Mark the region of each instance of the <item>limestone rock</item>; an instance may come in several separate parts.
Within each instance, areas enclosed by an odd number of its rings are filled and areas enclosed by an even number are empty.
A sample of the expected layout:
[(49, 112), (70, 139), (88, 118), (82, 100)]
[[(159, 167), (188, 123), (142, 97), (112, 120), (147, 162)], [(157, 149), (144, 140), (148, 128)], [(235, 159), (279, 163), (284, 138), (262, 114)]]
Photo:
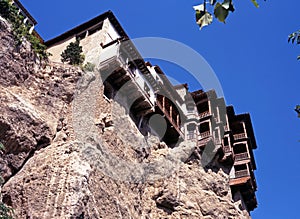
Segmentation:
[[(239, 209), (239, 203), (233, 203), (229, 183), (229, 176), (220, 169), (216, 171), (208, 171), (202, 168), (198, 161), (182, 162), (179, 149), (170, 149), (153, 136), (144, 137), (138, 130), (123, 107), (114, 101), (107, 101), (103, 96), (103, 88), (98, 80), (98, 75), (90, 73), (80, 81), (84, 74), (80, 69), (67, 65), (51, 63), (41, 64), (37, 62), (34, 53), (25, 45), (20, 49), (14, 47), (13, 37), (6, 22), (0, 19), (0, 135), (0, 141), (6, 146), (0, 157), (1, 176), (6, 180), (2, 188), (4, 202), (15, 209), (16, 218), (148, 218), (250, 218), (245, 210)], [(173, 168), (172, 163), (176, 157), (180, 158)], [(88, 101), (93, 93), (97, 93), (93, 101)], [(149, 180), (152, 174), (155, 180)], [(140, 180), (133, 180), (138, 176)], [(107, 128), (103, 133), (102, 128)], [(78, 82), (84, 83), (78, 86)]]

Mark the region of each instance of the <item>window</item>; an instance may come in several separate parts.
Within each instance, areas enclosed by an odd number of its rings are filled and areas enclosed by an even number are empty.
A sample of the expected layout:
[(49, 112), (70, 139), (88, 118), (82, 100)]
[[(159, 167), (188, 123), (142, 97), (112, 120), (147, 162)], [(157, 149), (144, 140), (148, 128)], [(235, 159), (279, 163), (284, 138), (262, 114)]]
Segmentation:
[(188, 113), (193, 113), (194, 111), (194, 104), (192, 103), (188, 103), (187, 105), (187, 109)]
[(195, 139), (195, 133), (196, 125), (194, 124), (188, 124), (187, 127), (187, 136), (188, 140)]
[(235, 154), (246, 153), (247, 151), (246, 144), (237, 144), (233, 146), (233, 150)]
[(224, 146), (228, 146), (229, 144), (228, 137), (224, 137)]
[(209, 122), (205, 122), (205, 123), (200, 124), (199, 128), (199, 132), (202, 133), (210, 131), (210, 127)]
[(209, 111), (209, 105), (207, 100), (206, 102), (202, 103), (197, 106), (199, 114), (201, 114)]

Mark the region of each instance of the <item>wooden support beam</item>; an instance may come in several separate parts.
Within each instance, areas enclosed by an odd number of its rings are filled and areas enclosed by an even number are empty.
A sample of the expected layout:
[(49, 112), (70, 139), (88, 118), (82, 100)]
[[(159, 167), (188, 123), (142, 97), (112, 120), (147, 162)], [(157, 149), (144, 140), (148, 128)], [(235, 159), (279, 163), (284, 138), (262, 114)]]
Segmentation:
[(246, 137), (247, 137), (247, 132), (245, 122), (242, 122), (244, 132)]
[(163, 96), (163, 100), (162, 98), (163, 101), (162, 106), (163, 104), (163, 112), (165, 112), (165, 96)]
[(171, 103), (170, 107), (170, 111), (169, 116), (170, 114), (170, 118), (173, 122), (173, 116), (172, 118), (173, 112), (173, 107)]

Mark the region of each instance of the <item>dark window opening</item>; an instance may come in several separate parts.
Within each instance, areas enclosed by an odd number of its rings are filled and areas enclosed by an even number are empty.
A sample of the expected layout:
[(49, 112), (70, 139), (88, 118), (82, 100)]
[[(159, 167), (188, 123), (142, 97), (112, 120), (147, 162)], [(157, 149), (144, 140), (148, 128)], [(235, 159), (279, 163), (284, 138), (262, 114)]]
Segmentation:
[(240, 165), (236, 165), (234, 166), (235, 170), (236, 171), (247, 170), (247, 165), (246, 164), (242, 164)]
[(224, 146), (228, 146), (229, 144), (228, 137), (225, 137), (224, 140)]
[(205, 102), (197, 105), (197, 107), (199, 114), (206, 112), (210, 111), (209, 110), (209, 106), (208, 101)]
[(194, 124), (188, 124), (187, 126), (187, 130), (190, 131), (194, 131), (196, 127), (196, 125)]
[(232, 128), (233, 134), (239, 134), (244, 133), (244, 129), (243, 124), (244, 123), (241, 122), (233, 124)]
[(109, 82), (105, 81), (104, 84), (104, 95), (109, 99), (113, 99), (115, 95), (114, 89)]
[(238, 154), (247, 152), (246, 145), (244, 144), (236, 144), (238, 145), (234, 145), (233, 150), (235, 154)]
[(200, 125), (199, 129), (200, 133), (204, 133), (205, 132), (210, 131), (210, 127), (209, 122), (207, 122), (200, 124)]

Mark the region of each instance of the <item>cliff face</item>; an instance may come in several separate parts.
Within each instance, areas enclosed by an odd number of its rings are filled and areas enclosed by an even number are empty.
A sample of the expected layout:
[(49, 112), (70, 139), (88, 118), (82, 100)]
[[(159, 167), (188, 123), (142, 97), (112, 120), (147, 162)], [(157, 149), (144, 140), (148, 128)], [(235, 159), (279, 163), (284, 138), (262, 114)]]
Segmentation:
[(204, 170), (197, 158), (186, 162), (174, 162), (169, 158), (159, 165), (151, 166), (152, 163), (175, 153), (176, 149), (171, 149), (153, 137), (149, 137), (146, 144), (144, 139), (119, 103), (106, 100), (103, 96), (103, 87), (98, 74), (93, 72), (85, 73), (75, 67), (50, 63), (45, 66), (37, 63), (29, 45), (25, 43), (16, 52), (13, 38), (8, 24), (1, 19), (0, 25), (0, 141), (6, 147), (1, 153), (0, 163), (1, 175), (5, 181), (2, 189), (3, 201), (15, 209), (16, 218), (214, 218), (249, 218), (247, 211), (243, 210), (239, 202), (233, 203), (229, 183), (229, 176), (220, 169), (214, 171)]

